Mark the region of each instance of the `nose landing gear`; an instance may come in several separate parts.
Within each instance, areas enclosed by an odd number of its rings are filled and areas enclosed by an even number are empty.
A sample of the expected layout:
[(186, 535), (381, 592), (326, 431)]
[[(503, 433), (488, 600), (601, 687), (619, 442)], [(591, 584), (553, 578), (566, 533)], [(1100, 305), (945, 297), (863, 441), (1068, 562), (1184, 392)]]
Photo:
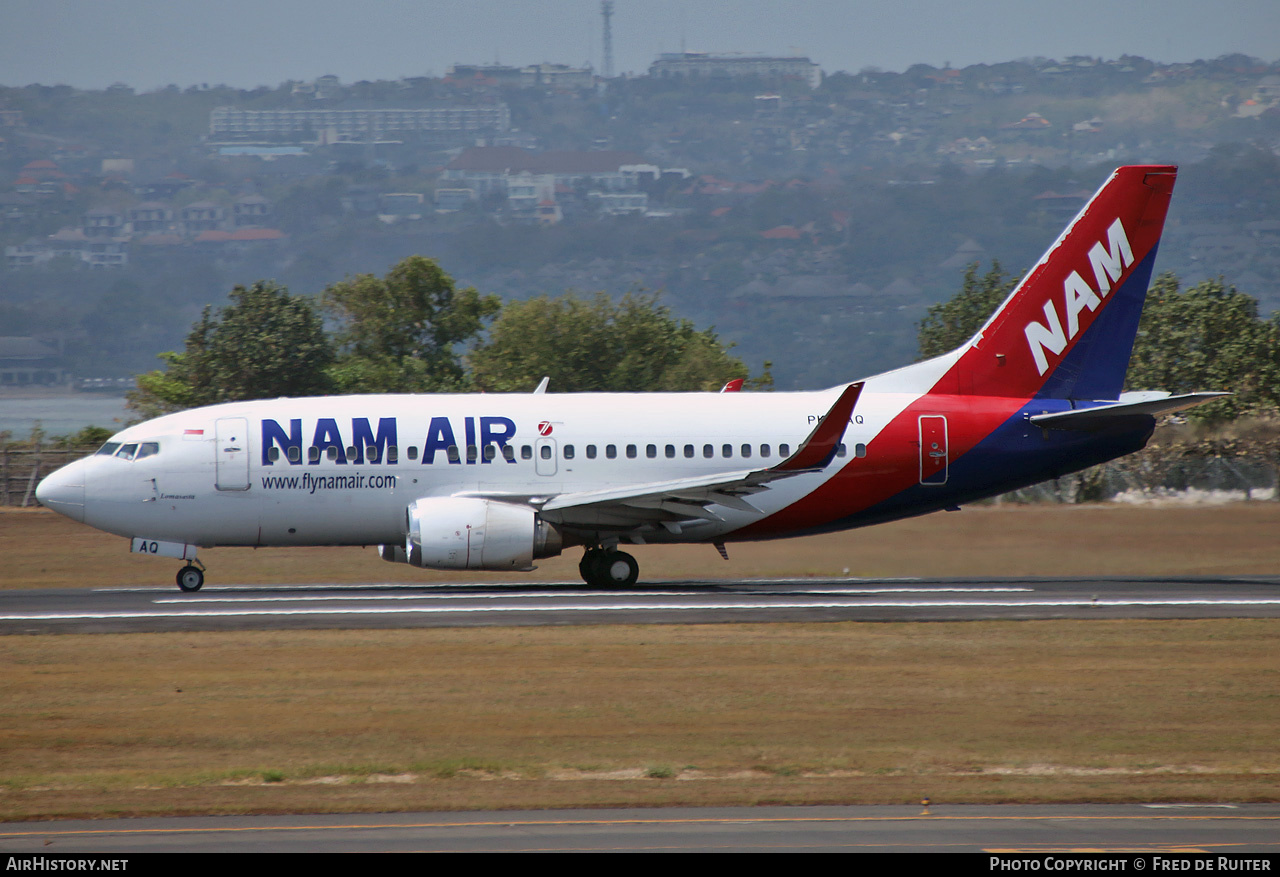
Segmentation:
[(195, 592), (200, 590), (204, 582), (203, 564), (196, 565), (199, 561), (194, 561), (180, 569), (176, 577), (177, 586), (184, 592)]
[(580, 574), (587, 584), (597, 587), (619, 587), (624, 588), (634, 586), (638, 578), (638, 562), (630, 555), (612, 548), (590, 548), (585, 553), (579, 565)]

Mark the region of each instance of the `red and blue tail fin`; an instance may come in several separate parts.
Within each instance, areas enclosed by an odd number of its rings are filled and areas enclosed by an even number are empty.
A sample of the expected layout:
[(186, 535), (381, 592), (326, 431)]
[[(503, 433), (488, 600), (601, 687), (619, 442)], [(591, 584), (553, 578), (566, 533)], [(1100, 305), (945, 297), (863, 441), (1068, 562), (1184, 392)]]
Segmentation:
[(958, 357), (933, 388), (935, 392), (1087, 400), (1115, 400), (1121, 393), (1177, 171), (1176, 166), (1125, 166), (1116, 171), (976, 335), (958, 353)]

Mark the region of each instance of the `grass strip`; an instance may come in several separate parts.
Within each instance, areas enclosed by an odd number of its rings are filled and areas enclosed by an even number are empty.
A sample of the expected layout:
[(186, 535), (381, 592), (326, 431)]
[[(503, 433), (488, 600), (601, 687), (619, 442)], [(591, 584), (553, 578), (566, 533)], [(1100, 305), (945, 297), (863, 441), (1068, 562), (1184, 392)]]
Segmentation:
[(0, 819), (199, 813), (794, 803), (998, 802), (1277, 800), (1280, 796), (1280, 655), (1275, 648), (1280, 620), (1210, 620), (635, 626), (14, 636), (0, 640)]

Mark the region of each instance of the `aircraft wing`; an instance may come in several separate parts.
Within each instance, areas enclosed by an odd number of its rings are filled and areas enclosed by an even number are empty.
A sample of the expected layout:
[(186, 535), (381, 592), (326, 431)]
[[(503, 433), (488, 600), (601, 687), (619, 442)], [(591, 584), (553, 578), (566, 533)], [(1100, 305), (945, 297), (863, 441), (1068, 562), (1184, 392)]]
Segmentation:
[(561, 494), (540, 502), (536, 497), (530, 501), (540, 506), (544, 519), (585, 526), (631, 527), (646, 523), (662, 523), (670, 528), (682, 520), (722, 520), (711, 507), (716, 506), (751, 512), (760, 511), (745, 498), (766, 489), (772, 481), (822, 469), (834, 458), (863, 386), (860, 382), (847, 386), (832, 407), (793, 454), (774, 467), (715, 473), (711, 475)]
[(1030, 416), (1031, 423), (1046, 428), (1087, 431), (1100, 431), (1117, 424), (1124, 418), (1139, 416), (1156, 416), (1200, 405), (1232, 394), (1221, 392), (1208, 392), (1171, 395), (1164, 392), (1124, 394), (1118, 403), (1054, 413)]

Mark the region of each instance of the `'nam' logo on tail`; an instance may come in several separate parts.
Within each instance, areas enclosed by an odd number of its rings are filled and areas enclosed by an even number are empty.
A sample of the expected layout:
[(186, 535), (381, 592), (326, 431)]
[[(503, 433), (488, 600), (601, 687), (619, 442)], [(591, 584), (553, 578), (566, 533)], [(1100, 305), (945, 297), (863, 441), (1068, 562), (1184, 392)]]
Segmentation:
[(1043, 376), (1050, 367), (1046, 349), (1055, 356), (1061, 354), (1080, 330), (1080, 315), (1087, 308), (1092, 314), (1101, 304), (1101, 300), (1111, 291), (1113, 284), (1119, 281), (1125, 269), (1134, 263), (1132, 250), (1122, 222), (1118, 217), (1108, 228), (1106, 246), (1099, 240), (1088, 253), (1096, 284), (1092, 288), (1077, 271), (1072, 271), (1065, 280), (1063, 286), (1063, 301), (1066, 323), (1065, 330), (1054, 299), (1047, 300), (1044, 304), (1045, 324), (1033, 320), (1025, 325), (1024, 332), (1039, 373)]

